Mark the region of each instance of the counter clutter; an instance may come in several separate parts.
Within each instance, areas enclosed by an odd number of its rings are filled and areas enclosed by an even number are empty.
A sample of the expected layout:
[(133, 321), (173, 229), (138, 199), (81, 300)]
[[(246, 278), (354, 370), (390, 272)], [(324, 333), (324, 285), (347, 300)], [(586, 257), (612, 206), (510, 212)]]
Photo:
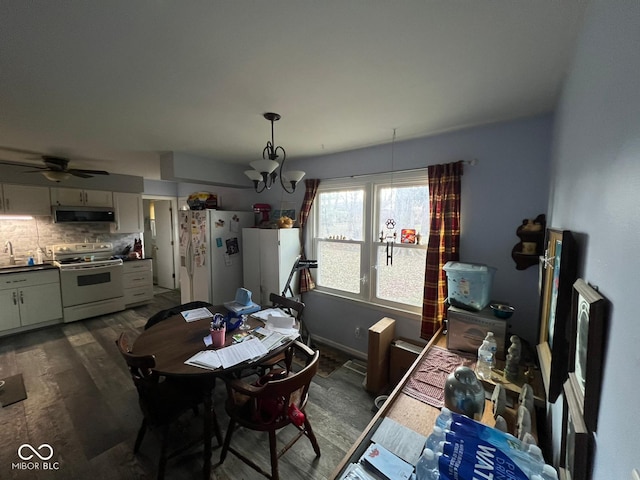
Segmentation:
[[(546, 465), (540, 449), (535, 444), (537, 440), (535, 421), (531, 422), (531, 432), (521, 438), (499, 430), (494, 417), (494, 406), (490, 400), (485, 400), (484, 414), (478, 421), (453, 413), (447, 421), (447, 410), (433, 406), (417, 396), (406, 394), (406, 387), (432, 350), (444, 350), (445, 338), (439, 332), (425, 348), (336, 469), (330, 478), (339, 479), (407, 478), (415, 472), (417, 480), (428, 479), (446, 480), (455, 478), (461, 480), (474, 478), (473, 470), (480, 469), (484, 475), (477, 478), (501, 478), (498, 474), (501, 468), (508, 465), (510, 476), (505, 478), (528, 480), (539, 475), (541, 479), (554, 478), (552, 466)], [(506, 423), (503, 427), (512, 433), (518, 422), (518, 411), (521, 403), (534, 411), (532, 392), (528, 384), (521, 389), (512, 383), (509, 388), (502, 389), (504, 404), (499, 406)], [(443, 436), (445, 441), (429, 443), (429, 439)], [(491, 389), (496, 385), (483, 381), (485, 388)], [(390, 474), (389, 465), (395, 465)], [(434, 398), (440, 396), (433, 394), (427, 397)], [(392, 456), (387, 455), (382, 449), (387, 450)], [(452, 372), (448, 367), (446, 374)]]

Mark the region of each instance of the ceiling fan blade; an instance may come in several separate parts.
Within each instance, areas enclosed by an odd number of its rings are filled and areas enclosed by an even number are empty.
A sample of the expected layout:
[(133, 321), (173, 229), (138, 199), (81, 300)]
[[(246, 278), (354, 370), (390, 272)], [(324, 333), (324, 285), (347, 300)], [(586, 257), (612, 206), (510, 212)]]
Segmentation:
[(83, 171), (73, 170), (74, 169), (66, 171), (64, 172), (67, 173), (68, 173), (74, 176), (82, 178), (92, 178), (93, 176), (86, 173), (81, 172)]
[(109, 175), (109, 172), (102, 170), (79, 169), (78, 169), (68, 169), (67, 171), (75, 175), (77, 173), (96, 175)]

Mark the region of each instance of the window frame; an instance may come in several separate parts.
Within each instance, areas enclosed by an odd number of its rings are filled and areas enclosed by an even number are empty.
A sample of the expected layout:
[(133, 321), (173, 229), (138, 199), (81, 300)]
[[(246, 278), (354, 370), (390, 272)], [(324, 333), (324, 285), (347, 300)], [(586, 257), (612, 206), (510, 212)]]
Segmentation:
[[(422, 310), (422, 304), (415, 306), (376, 297), (377, 283), (377, 253), (380, 233), (376, 225), (380, 210), (378, 199), (378, 193), (382, 188), (418, 185), (428, 188), (427, 168), (402, 172), (367, 175), (354, 177), (323, 180), (318, 187), (317, 198), (321, 193), (342, 191), (352, 189), (360, 189), (364, 191), (363, 202), (363, 240), (341, 240), (331, 239), (330, 242), (341, 242), (360, 245), (361, 252), (360, 263), (360, 293), (358, 294), (323, 286), (317, 282), (316, 291), (321, 293), (413, 314), (420, 314)], [(318, 211), (320, 202), (314, 202), (310, 216), (309, 225), (311, 229), (309, 240), (313, 258), (318, 258), (319, 243), (330, 239), (318, 238), (320, 216)], [(414, 249), (427, 250), (427, 235), (422, 235), (423, 240), (420, 245), (400, 243), (400, 231), (396, 230), (398, 237), (393, 249)], [(362, 277), (367, 277), (363, 283)]]

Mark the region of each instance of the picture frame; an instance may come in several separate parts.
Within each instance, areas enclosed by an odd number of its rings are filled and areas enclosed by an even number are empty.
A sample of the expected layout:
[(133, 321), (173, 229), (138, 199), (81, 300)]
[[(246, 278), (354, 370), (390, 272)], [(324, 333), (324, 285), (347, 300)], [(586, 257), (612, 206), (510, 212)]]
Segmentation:
[(573, 284), (572, 311), (571, 317), (573, 334), (569, 351), (569, 378), (586, 424), (589, 431), (593, 432), (597, 430), (597, 425), (602, 375), (602, 367), (605, 344), (606, 320), (606, 313), (607, 303), (604, 297), (584, 280), (580, 278)]
[(566, 471), (567, 478), (573, 479), (590, 480), (590, 460), (592, 456), (591, 445), (591, 435), (580, 412), (579, 403), (571, 383), (568, 379), (563, 386), (563, 407), (562, 434), (560, 464)]
[(571, 325), (570, 321), (572, 292), (572, 288), (577, 276), (577, 246), (571, 231), (549, 228), (546, 233), (545, 254), (540, 260), (543, 267), (541, 271), (542, 278), (540, 296), (540, 319), (539, 342), (537, 349), (541, 372), (547, 395), (547, 400), (552, 403), (556, 401), (562, 391), (564, 383), (568, 375), (568, 355), (570, 338), (572, 337), (567, 330)]

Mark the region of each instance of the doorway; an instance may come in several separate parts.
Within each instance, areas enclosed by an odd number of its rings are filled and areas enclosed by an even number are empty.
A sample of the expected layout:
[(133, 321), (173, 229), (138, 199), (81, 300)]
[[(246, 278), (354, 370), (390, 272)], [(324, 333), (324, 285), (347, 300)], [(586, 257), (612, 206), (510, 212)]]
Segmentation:
[(177, 227), (176, 222), (177, 200), (172, 197), (156, 197), (143, 195), (144, 229), (144, 236), (145, 240), (144, 249), (145, 257), (152, 258), (153, 277), (154, 291), (165, 289), (172, 290), (176, 289), (178, 284), (176, 269), (178, 251), (173, 247), (177, 245), (176, 238)]

